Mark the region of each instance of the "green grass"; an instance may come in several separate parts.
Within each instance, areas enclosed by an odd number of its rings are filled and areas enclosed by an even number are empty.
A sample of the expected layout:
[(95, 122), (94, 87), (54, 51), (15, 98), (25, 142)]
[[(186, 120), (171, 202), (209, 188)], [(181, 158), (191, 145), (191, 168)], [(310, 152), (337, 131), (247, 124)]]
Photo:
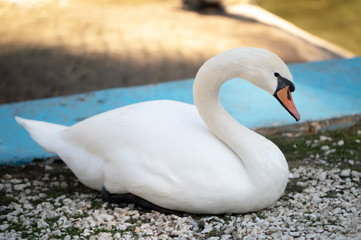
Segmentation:
[(13, 197), (10, 197), (6, 195), (5, 191), (0, 191), (0, 206), (6, 206), (10, 204), (14, 199)]
[(282, 0), (258, 0), (257, 2), (260, 6), (277, 15), (293, 23), (299, 27), (313, 34), (351, 51), (357, 55), (361, 55), (361, 2), (358, 0), (298, 0), (294, 1)]
[[(309, 159), (309, 164), (314, 164), (314, 160), (318, 159), (322, 159), (328, 162), (331, 167), (336, 166), (341, 169), (349, 169), (361, 172), (361, 142), (356, 142), (361, 140), (361, 120), (353, 126), (346, 129), (339, 129), (316, 134), (306, 134), (296, 137), (288, 137), (277, 135), (267, 137), (272, 141), (281, 149), (289, 163), (290, 168), (295, 167), (301, 164), (304, 164), (304, 158)], [(335, 151), (331, 153), (327, 153), (321, 148), (328, 145), (330, 149), (334, 149)], [(332, 139), (329, 141), (320, 141), (320, 136), (326, 136)], [(350, 165), (348, 160), (353, 160), (355, 164)], [(344, 145), (338, 145), (338, 142), (342, 140)]]

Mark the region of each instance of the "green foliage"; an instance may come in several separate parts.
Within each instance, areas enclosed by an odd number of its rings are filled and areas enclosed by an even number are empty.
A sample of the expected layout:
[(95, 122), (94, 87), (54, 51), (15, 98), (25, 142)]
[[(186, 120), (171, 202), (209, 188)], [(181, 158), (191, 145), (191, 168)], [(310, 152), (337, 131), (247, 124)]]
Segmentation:
[(7, 196), (5, 192), (4, 191), (0, 191), (0, 206), (6, 206), (10, 204), (14, 199), (12, 196)]

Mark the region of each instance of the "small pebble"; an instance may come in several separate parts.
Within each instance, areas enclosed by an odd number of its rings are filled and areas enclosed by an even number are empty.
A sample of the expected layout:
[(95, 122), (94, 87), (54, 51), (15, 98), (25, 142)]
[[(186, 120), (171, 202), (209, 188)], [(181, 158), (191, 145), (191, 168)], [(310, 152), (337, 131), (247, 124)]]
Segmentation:
[(322, 171), (324, 172), (322, 172), (318, 174), (318, 178), (320, 181), (324, 181), (325, 180), (327, 175), (326, 172)]
[(340, 176), (345, 177), (349, 177), (351, 174), (351, 170), (349, 169), (344, 169), (346, 170), (342, 170), (340, 174)]
[(321, 150), (326, 151), (330, 150), (330, 147), (326, 145), (325, 145), (321, 147)]
[(337, 142), (338, 147), (339, 146), (343, 146), (344, 145), (344, 141), (342, 140), (341, 140)]
[(325, 136), (320, 136), (320, 139), (319, 137), (320, 141), (324, 141), (322, 142), (327, 141), (331, 141), (332, 139), (332, 138)]
[(45, 171), (52, 171), (54, 168), (51, 166), (47, 164), (46, 164), (44, 168)]

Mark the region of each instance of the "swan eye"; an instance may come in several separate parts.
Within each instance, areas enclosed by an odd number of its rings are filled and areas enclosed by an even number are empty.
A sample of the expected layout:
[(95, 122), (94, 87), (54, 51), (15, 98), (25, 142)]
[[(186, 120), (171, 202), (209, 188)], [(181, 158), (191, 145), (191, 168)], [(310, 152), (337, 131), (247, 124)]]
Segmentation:
[(279, 77), (281, 75), (277, 72), (275, 72), (274, 75), (275, 77)]

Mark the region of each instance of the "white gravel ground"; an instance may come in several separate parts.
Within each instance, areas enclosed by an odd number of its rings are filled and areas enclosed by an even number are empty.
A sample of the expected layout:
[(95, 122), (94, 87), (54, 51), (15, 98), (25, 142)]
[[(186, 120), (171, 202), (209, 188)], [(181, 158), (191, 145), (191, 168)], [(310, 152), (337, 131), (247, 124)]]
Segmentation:
[[(291, 183), (296, 189), (281, 198), (273, 207), (254, 213), (235, 215), (203, 216), (189, 215), (182, 217), (161, 214), (157, 212), (146, 212), (135, 209), (132, 204), (125, 207), (103, 203), (96, 192), (85, 194), (75, 193), (70, 196), (62, 195), (55, 198), (49, 198), (41, 191), (54, 186), (67, 189), (66, 182), (54, 178), (49, 184), (36, 180), (32, 181), (14, 178), (10, 175), (6, 175), (0, 185), (0, 189), (5, 191), (9, 197), (13, 197), (13, 201), (7, 206), (1, 206), (0, 210), (1, 216), (0, 239), (20, 239), (24, 238), (47, 239), (130, 239), (134, 238), (145, 239), (166, 239), (170, 238), (185, 239), (332, 239), (361, 239), (361, 191), (359, 186), (361, 173), (355, 171), (335, 169), (329, 170), (301, 166), (292, 170), (290, 176)], [(48, 180), (45, 173), (44, 181)]]
[[(305, 145), (311, 148), (319, 147), (319, 154), (313, 154), (302, 160), (302, 164), (290, 171), (289, 182), (286, 191), (279, 201), (271, 207), (255, 213), (243, 214), (207, 215), (196, 215), (186, 214), (182, 217), (144, 210), (132, 205), (120, 205), (104, 203), (100, 198), (100, 194), (82, 186), (62, 163), (41, 162), (36, 178), (30, 176), (33, 172), (29, 171), (29, 178), (20, 177), (15, 173), (5, 173), (0, 179), (0, 194), (4, 194), (0, 208), (0, 239), (154, 239), (318, 239), (361, 239), (361, 173), (351, 169), (358, 169), (359, 159), (343, 159), (332, 163), (327, 160), (327, 156), (331, 156), (347, 143), (341, 139), (331, 142), (331, 138), (322, 135), (320, 138), (312, 141), (307, 140)], [(346, 165), (339, 164), (346, 161)]]

